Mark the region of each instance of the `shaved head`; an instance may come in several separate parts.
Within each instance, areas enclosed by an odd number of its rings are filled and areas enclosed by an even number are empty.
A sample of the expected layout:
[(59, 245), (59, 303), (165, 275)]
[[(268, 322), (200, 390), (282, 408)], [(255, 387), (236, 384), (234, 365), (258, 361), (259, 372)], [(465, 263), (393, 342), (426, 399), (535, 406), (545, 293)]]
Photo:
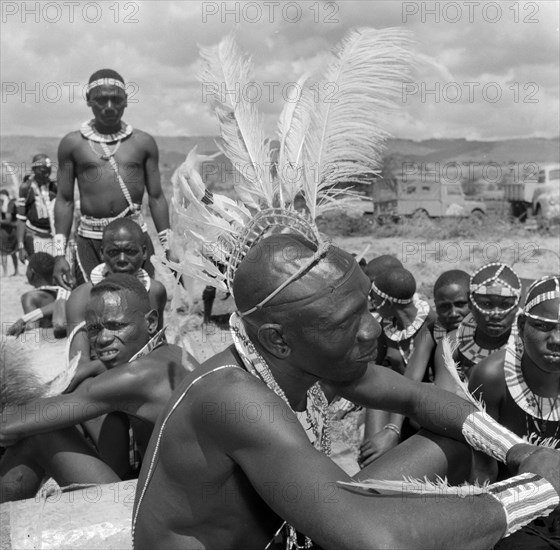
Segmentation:
[[(276, 290), (308, 262), (316, 251), (317, 247), (299, 235), (293, 234), (280, 234), (267, 237), (252, 247), (236, 271), (233, 283), (233, 292), (238, 310), (244, 312), (254, 307)], [(263, 306), (261, 314), (270, 314), (271, 310), (278, 311), (284, 306), (289, 306), (286, 311), (293, 317), (295, 306), (299, 307), (311, 303), (335, 290), (358, 265), (352, 255), (334, 246), (330, 246), (325, 256), (314, 263), (278, 294)], [(260, 315), (258, 311), (253, 316)]]
[(124, 217), (126, 218), (119, 218), (109, 223), (104, 229), (102, 239), (102, 244), (105, 244), (109, 241), (113, 240), (123, 234), (132, 239), (138, 242), (139, 245), (142, 245), (144, 241), (144, 235), (140, 226), (134, 220)]
[(401, 267), (383, 271), (376, 277), (375, 281), (376, 287), (392, 298), (404, 300), (412, 299), (416, 290), (416, 282), (414, 277), (411, 272), (406, 269)]
[(403, 264), (395, 257), (391, 255), (382, 255), (373, 259), (366, 265), (365, 272), (372, 281), (382, 272), (388, 269), (398, 268), (402, 268)]

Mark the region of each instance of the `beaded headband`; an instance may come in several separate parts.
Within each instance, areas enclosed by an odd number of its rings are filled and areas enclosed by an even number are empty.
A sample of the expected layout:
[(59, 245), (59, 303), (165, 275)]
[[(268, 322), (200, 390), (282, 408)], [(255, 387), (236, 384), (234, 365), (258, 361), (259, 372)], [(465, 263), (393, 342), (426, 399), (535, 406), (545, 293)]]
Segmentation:
[(115, 86), (120, 88), (126, 91), (125, 85), (122, 81), (112, 78), (102, 78), (89, 83), (86, 87), (86, 93), (89, 93), (93, 89), (97, 87), (106, 85), (111, 86)]
[(536, 320), (548, 322), (558, 322), (560, 319), (560, 304), (557, 318), (555, 319), (531, 314), (530, 311), (541, 303), (557, 299), (560, 300), (560, 277), (556, 276), (548, 276), (540, 279), (531, 284), (527, 292), (527, 297), (531, 296), (540, 286), (544, 285), (549, 281), (553, 280), (555, 284), (554, 289), (539, 293), (538, 293), (528, 301), (522, 309), (522, 313), (526, 316)]
[(43, 166), (47, 167), (51, 167), (52, 165), (51, 161), (49, 157), (45, 157), (40, 159), (33, 162), (32, 161), (31, 167), (43, 167)]
[(407, 299), (400, 299), (389, 295), (383, 291), (378, 288), (372, 280), (371, 285), (371, 290), (374, 292), (386, 301), (393, 303), (404, 304), (408, 304), (413, 302), (413, 298)]
[[(505, 297), (513, 297), (516, 299), (513, 305), (507, 308), (502, 309), (501, 313), (505, 315), (514, 310), (517, 306), (521, 296), (521, 281), (513, 269), (505, 264), (494, 262), (483, 266), (476, 271), (472, 276), (469, 288), (469, 293), (472, 303), (477, 310), (483, 314), (488, 314), (493, 311), (481, 307), (477, 302), (474, 295), (489, 295)], [(473, 281), (479, 273), (490, 267), (498, 267), (496, 273), (479, 283), (473, 283)], [(507, 281), (499, 276), (507, 267), (515, 277), (517, 284), (517, 288), (513, 286)]]

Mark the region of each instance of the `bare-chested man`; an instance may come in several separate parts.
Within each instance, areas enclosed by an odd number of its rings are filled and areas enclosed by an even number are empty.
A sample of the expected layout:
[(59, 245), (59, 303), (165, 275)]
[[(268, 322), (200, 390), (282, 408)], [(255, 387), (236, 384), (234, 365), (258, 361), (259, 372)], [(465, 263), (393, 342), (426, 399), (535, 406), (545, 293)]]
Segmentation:
[(144, 236), (140, 227), (128, 217), (115, 220), (105, 227), (103, 234), (101, 254), (104, 262), (95, 267), (91, 274), (91, 282), (84, 283), (72, 291), (68, 300), (66, 308), (67, 323), (73, 332), (69, 348), (69, 359), (81, 351), (81, 359), (75, 376), (70, 387), (72, 389), (86, 377), (96, 375), (105, 370), (103, 362), (98, 359), (91, 357), (90, 345), (84, 325), (86, 317), (86, 312), (92, 288), (111, 273), (123, 273), (137, 277), (148, 291), (151, 308), (158, 312), (158, 330), (164, 327), (164, 311), (167, 301), (167, 293), (164, 285), (160, 282), (151, 278), (141, 266), (146, 257), (146, 250)]
[[(157, 145), (152, 136), (125, 123), (122, 118), (127, 102), (124, 80), (118, 73), (109, 69), (103, 69), (91, 75), (87, 89), (87, 104), (92, 110), (94, 118), (84, 123), (81, 128), (66, 135), (60, 143), (58, 153), (58, 192), (55, 206), (56, 250), (64, 250), (72, 226), (74, 205), (74, 180), (77, 179), (80, 197), (81, 217), (76, 236), (78, 269), (76, 274), (80, 283), (87, 281), (93, 268), (101, 262), (101, 240), (103, 228), (113, 219), (126, 216), (135, 220), (143, 228), (147, 253), (144, 268), (151, 277), (155, 273), (149, 259), (154, 250), (141, 214), (141, 206), (144, 190), (148, 193), (150, 210), (164, 250), (168, 251), (169, 229), (168, 204), (162, 190), (158, 165), (159, 154)], [(69, 287), (73, 285), (70, 267), (64, 256), (58, 256), (54, 274), (59, 284)]]
[[(58, 396), (38, 399), (24, 405), (3, 410), (0, 434), (0, 446), (10, 446), (0, 463), (0, 500), (5, 501), (33, 496), (45, 472), (53, 477), (62, 485), (73, 483), (108, 483), (119, 480), (126, 472), (117, 474), (112, 468), (121, 456), (115, 456), (115, 445), (122, 446), (128, 458), (128, 439), (112, 432), (112, 426), (100, 431), (99, 439), (94, 439), (98, 453), (82, 437), (75, 426), (90, 419), (112, 412), (121, 412), (129, 417), (139, 452), (143, 456), (156, 419), (175, 389), (186, 373), (182, 350), (178, 346), (166, 344), (157, 330), (157, 311), (151, 307), (147, 291), (136, 277), (123, 274), (112, 274), (92, 289), (86, 316), (87, 332), (97, 355), (108, 370), (82, 383), (75, 391)], [(59, 414), (48, 414), (55, 409)]]
[[(236, 345), (210, 359), (183, 381), (158, 421), (141, 471), (133, 516), (134, 548), (198, 548), (243, 549), (265, 548), (284, 520), (324, 548), (413, 548), (440, 547), (489, 548), (512, 528), (513, 517), (500, 492), (498, 500), (488, 495), (469, 498), (412, 498), (360, 495), (337, 486), (337, 482), (352, 480), (326, 456), (330, 447), (325, 412), (327, 399), (336, 393), (363, 405), (404, 412), (434, 432), (490, 447), (517, 472), (543, 474), (547, 482), (532, 474), (510, 480), (517, 508), (528, 512), (527, 502), (546, 513), (560, 502), (555, 491), (560, 491), (560, 456), (554, 451), (525, 445), (496, 423), (496, 439), (489, 440), (489, 419), (464, 400), (433, 386), (417, 384), (386, 368), (368, 365), (375, 357), (380, 327), (368, 311), (367, 297), (371, 284), (351, 255), (333, 246), (318, 248), (297, 236), (285, 234), (264, 238), (251, 248), (237, 269), (233, 281), (233, 293), (238, 312), (231, 320)], [(361, 475), (379, 478), (443, 474), (463, 477), (453, 462), (470, 455), (465, 445), (424, 431), (380, 459)], [(531, 488), (530, 496), (521, 496), (518, 486), (524, 479)], [(501, 448), (502, 436), (510, 442)], [(551, 496), (548, 506), (541, 503)]]

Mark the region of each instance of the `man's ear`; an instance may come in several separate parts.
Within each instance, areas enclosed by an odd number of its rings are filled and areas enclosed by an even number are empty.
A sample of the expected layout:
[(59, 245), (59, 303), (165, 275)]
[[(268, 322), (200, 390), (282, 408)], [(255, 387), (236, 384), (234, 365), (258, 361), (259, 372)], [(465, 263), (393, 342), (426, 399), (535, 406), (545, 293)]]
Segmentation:
[(157, 309), (151, 309), (146, 315), (145, 313), (145, 317), (147, 324), (148, 328), (148, 332), (152, 337), (156, 333), (159, 319), (159, 315)]
[(142, 255), (144, 262), (147, 258), (147, 248), (145, 244), (143, 244), (142, 247)]
[(265, 349), (275, 357), (279, 359), (285, 359), (291, 354), (291, 349), (284, 339), (282, 326), (278, 324), (268, 323), (260, 326), (257, 334), (259, 342)]

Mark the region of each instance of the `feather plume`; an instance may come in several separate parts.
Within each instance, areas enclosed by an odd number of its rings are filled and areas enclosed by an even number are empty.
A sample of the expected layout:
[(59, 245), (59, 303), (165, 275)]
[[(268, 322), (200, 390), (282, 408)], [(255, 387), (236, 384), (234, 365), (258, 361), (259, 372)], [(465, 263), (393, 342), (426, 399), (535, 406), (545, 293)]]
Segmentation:
[(219, 121), (223, 144), (219, 144), (223, 152), (231, 161), (234, 167), (246, 181), (235, 188), (244, 203), (255, 208), (273, 205), (274, 189), (270, 168), (271, 164), (271, 153), (269, 144), (265, 137), (260, 118), (253, 102), (248, 102), (244, 96), (245, 86), (251, 81), (250, 77), (251, 61), (241, 54), (232, 35), (225, 37), (214, 49), (200, 48), (205, 65), (200, 77), (205, 86), (213, 92), (211, 103)]
[[(303, 150), (304, 178), (303, 183), (307, 205), (313, 218), (320, 214), (322, 205), (327, 202), (329, 196), (339, 196), (346, 191), (339, 189), (334, 190), (334, 186), (362, 180), (369, 180), (379, 171), (382, 146), (389, 133), (384, 128), (398, 105), (403, 83), (406, 79), (411, 56), (409, 51), (410, 35), (401, 29), (359, 29), (351, 32), (343, 41), (320, 82), (315, 84), (316, 97), (312, 98), (314, 106)], [(310, 97), (302, 95), (302, 102)]]
[(313, 90), (305, 85), (310, 77), (309, 73), (305, 73), (298, 81), (295, 88), (295, 95), (288, 98), (281, 113), (278, 125), (278, 130), (280, 141), (280, 147), (278, 158), (277, 172), (280, 181), (279, 185), (280, 205), (292, 205), (297, 195), (302, 189), (303, 180), (302, 171), (302, 163), (303, 147), (310, 120), (312, 108), (312, 98)]
[(443, 497), (441, 496), (457, 497), (464, 498), (482, 494), (488, 493), (489, 484), (477, 485), (464, 484), (456, 486), (449, 485), (446, 480), (438, 476), (434, 482), (426, 478), (422, 479), (415, 479), (404, 475), (402, 480), (378, 480), (372, 479), (364, 481), (346, 482), (339, 481), (338, 484), (346, 488), (373, 494), (386, 493), (392, 493)]
[(485, 410), (484, 403), (472, 395), (468, 388), (468, 385), (460, 379), (457, 369), (457, 364), (453, 358), (454, 348), (451, 343), (449, 337), (445, 336), (442, 341), (443, 355), (445, 368), (453, 380), (456, 387), (453, 393), (455, 393), (464, 399), (472, 403), (478, 410), (483, 411)]

